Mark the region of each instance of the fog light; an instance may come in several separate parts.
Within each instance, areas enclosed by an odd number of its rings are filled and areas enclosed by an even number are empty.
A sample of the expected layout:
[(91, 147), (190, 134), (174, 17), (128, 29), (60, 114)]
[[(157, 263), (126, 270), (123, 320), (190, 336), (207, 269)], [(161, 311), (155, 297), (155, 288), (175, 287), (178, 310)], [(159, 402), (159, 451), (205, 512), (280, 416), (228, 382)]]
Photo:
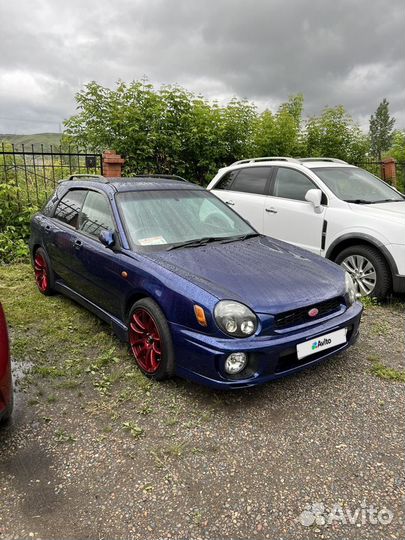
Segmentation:
[(247, 361), (247, 355), (242, 352), (237, 352), (229, 355), (225, 362), (225, 371), (229, 374), (235, 374), (239, 373), (246, 367)]

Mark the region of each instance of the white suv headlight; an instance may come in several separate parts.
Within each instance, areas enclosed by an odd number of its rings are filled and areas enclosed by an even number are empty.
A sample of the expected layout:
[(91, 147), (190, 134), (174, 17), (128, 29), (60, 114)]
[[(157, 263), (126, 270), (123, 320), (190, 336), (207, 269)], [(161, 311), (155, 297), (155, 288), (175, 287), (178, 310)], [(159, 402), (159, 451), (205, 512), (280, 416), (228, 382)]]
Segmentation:
[(254, 334), (258, 326), (257, 318), (253, 311), (243, 304), (235, 301), (226, 300), (222, 300), (215, 306), (214, 313), (215, 320), (220, 328), (227, 334), (236, 337), (247, 337)]
[(345, 272), (345, 281), (346, 295), (349, 302), (349, 306), (353, 304), (357, 298), (357, 291), (352, 278), (350, 274), (347, 272)]

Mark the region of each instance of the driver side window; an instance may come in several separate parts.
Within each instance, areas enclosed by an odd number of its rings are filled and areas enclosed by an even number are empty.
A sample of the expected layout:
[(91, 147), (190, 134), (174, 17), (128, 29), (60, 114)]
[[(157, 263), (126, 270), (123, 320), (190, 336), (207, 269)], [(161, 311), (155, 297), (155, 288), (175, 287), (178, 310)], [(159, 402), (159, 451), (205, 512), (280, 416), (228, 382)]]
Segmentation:
[(280, 167), (278, 168), (274, 184), (273, 192), (273, 196), (278, 197), (302, 201), (305, 201), (305, 195), (309, 189), (313, 189), (316, 188), (315, 184), (306, 176), (300, 172), (293, 169)]
[(114, 231), (115, 228), (111, 212), (111, 208), (109, 203), (105, 196), (97, 192), (89, 191), (83, 205), (80, 220), (79, 230), (97, 239), (101, 232), (108, 230)]

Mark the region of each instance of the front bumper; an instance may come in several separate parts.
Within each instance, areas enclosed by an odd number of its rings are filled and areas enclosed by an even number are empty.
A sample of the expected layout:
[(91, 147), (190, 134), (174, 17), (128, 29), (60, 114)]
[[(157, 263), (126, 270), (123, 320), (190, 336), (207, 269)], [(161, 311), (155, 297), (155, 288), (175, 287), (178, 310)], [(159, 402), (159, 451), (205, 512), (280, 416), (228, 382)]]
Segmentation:
[[(214, 388), (231, 389), (253, 386), (286, 376), (318, 363), (334, 355), (343, 351), (353, 344), (358, 338), (361, 315), (363, 308), (361, 304), (357, 302), (341, 314), (324, 321), (320, 321), (318, 325), (301, 328), (295, 332), (290, 332), (286, 335), (260, 336), (242, 339), (220, 338), (196, 332), (176, 324), (171, 324), (171, 328), (176, 355), (176, 373), (180, 376)], [(301, 360), (297, 360), (296, 345), (342, 328), (347, 328), (347, 342), (343, 344), (309, 356)], [(223, 367), (226, 357), (233, 352), (245, 352), (249, 357), (248, 365), (241, 374), (230, 376), (224, 372)]]

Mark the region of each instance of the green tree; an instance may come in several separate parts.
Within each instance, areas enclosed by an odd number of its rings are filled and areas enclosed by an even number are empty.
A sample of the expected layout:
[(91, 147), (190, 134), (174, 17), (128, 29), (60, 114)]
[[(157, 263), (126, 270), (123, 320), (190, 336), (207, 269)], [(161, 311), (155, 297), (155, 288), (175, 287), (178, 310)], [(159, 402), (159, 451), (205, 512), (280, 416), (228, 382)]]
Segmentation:
[(276, 114), (273, 114), (270, 110), (265, 110), (259, 117), (256, 124), (255, 137), (255, 156), (296, 156), (300, 155), (302, 149), (301, 124), (302, 126), (303, 95), (291, 96), (286, 103), (281, 104)]
[(195, 95), (179, 86), (166, 86), (156, 89), (146, 80), (129, 83), (119, 81), (114, 89), (108, 89), (94, 82), (89, 83), (76, 96), (78, 112), (65, 122), (64, 140), (95, 150), (113, 149), (126, 158), (125, 173), (165, 173), (178, 174), (204, 185), (211, 179), (218, 169), (240, 159), (257, 156), (303, 156), (307, 155), (339, 157), (351, 161), (360, 161), (365, 152), (367, 140), (342, 107), (325, 109), (320, 117), (311, 118), (303, 130), (303, 95), (292, 96), (274, 112), (267, 110), (259, 115), (255, 104), (246, 100), (231, 99), (224, 107)]
[(392, 157), (399, 161), (405, 162), (405, 130), (398, 130), (393, 133), (392, 145), (387, 151), (387, 156)]
[(189, 136), (186, 141), (186, 145), (184, 149), (184, 158), (187, 164), (187, 168), (186, 177), (194, 179), (199, 183), (203, 184), (215, 175), (219, 167), (223, 165), (224, 143), (221, 135), (222, 123), (222, 112), (217, 103), (210, 104), (200, 96), (193, 100), (193, 105), (191, 113), (191, 124)]
[(65, 122), (64, 142), (71, 142), (96, 150), (114, 149), (126, 158), (126, 173), (139, 173), (151, 172), (179, 174), (199, 183), (206, 183), (219, 167), (226, 165), (238, 159), (252, 155), (255, 124), (257, 118), (256, 107), (248, 101), (233, 99), (224, 107), (219, 107), (217, 103), (210, 103), (202, 97), (193, 94), (178, 86), (165, 86), (158, 90), (146, 81), (136, 81), (129, 84), (119, 82), (113, 91), (94, 82), (90, 83), (76, 95), (78, 113)]
[(361, 160), (364, 156), (367, 150), (367, 138), (360, 128), (345, 111), (342, 105), (333, 108), (327, 107), (323, 111), (320, 117), (313, 116), (307, 121), (305, 133), (306, 154), (311, 157), (332, 157), (344, 160), (352, 163)]
[(95, 82), (88, 83), (83, 90), (76, 94), (77, 107), (79, 112), (65, 122), (64, 140), (95, 150), (113, 149), (122, 154), (130, 157), (129, 165), (136, 161), (138, 171), (142, 172), (148, 168), (151, 161), (157, 161), (156, 153), (157, 139), (164, 106), (161, 96), (154, 92), (153, 86), (142, 81), (138, 81), (128, 84), (119, 81), (115, 90), (105, 88)]
[(371, 147), (371, 152), (381, 161), (383, 153), (389, 149), (392, 143), (393, 137), (393, 130), (395, 122), (395, 118), (391, 118), (389, 112), (389, 102), (384, 98), (382, 102), (379, 105), (374, 115), (371, 115), (369, 125), (369, 132)]
[(220, 135), (221, 139), (221, 150), (219, 158), (221, 166), (228, 165), (237, 160), (252, 156), (254, 145), (254, 134), (257, 115), (256, 106), (246, 100), (240, 100), (233, 98), (227, 105), (221, 109)]

